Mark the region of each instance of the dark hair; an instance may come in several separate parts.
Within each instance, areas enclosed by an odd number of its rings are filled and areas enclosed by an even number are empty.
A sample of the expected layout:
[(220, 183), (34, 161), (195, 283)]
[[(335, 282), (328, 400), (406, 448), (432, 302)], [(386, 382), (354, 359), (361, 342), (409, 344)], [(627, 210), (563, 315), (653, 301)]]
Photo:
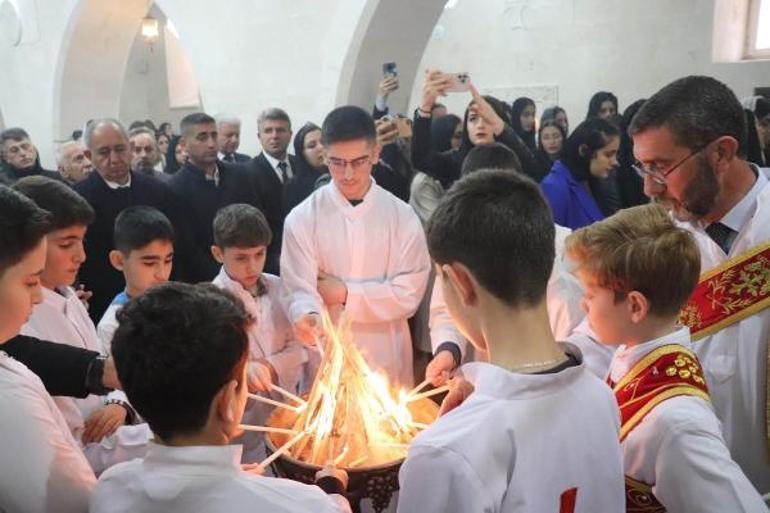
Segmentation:
[(547, 121), (555, 120), (558, 114), (562, 113), (567, 116), (565, 109), (559, 106), (555, 106), (544, 109), (541, 115), (540, 121), (541, 125)]
[(176, 173), (181, 166), (177, 163), (176, 158), (176, 149), (179, 144), (181, 137), (178, 135), (174, 135), (170, 138), (168, 148), (166, 154), (166, 163), (164, 171), (165, 173), (172, 174)]
[(764, 166), (763, 155), (758, 132), (756, 127), (755, 116), (753, 112), (748, 109), (744, 109), (744, 114), (746, 118), (747, 136), (744, 141), (744, 145), (739, 148), (738, 154), (749, 162), (751, 162), (759, 166)]
[(438, 102), (436, 102), (432, 105), (431, 109), (431, 113), (435, 110), (441, 108), (447, 109), (445, 105)]
[(754, 111), (754, 114), (757, 119), (761, 119), (770, 114), (770, 100), (763, 97), (761, 97), (756, 100)]
[(534, 129), (530, 131), (525, 130), (521, 124), (521, 115), (528, 106), (536, 107), (535, 103), (531, 98), (525, 97), (519, 97), (512, 103), (511, 110), (511, 118), (510, 125), (516, 133), (531, 149), (535, 149), (535, 131)]
[(522, 173), (522, 167), (516, 154), (509, 148), (501, 143), (491, 143), (493, 144), (478, 145), (471, 149), (465, 158), (461, 167), (461, 177), (481, 169), (500, 169), (513, 170)]
[(557, 159), (560, 156), (564, 149), (564, 145), (567, 139), (567, 135), (563, 127), (553, 119), (549, 119), (545, 121), (542, 121), (537, 133), (538, 137), (538, 149), (544, 162), (551, 162), (552, 157), (548, 155), (543, 146), (542, 141), (542, 133), (545, 128), (554, 127), (558, 129), (562, 137), (562, 149)]
[(614, 104), (616, 112), (618, 111), (618, 102), (617, 98), (612, 92), (601, 91), (594, 94), (590, 100), (586, 120), (599, 116), (602, 104), (606, 101), (610, 101)]
[(457, 127), (462, 121), (459, 117), (453, 114), (448, 114), (439, 118), (436, 118), (431, 121), (431, 146), (434, 151), (443, 152), (452, 149), (451, 143), (452, 137)]
[(595, 117), (586, 120), (579, 124), (571, 134), (566, 139), (560, 159), (570, 171), (577, 181), (587, 180), (590, 176), (590, 161), (596, 152), (607, 145), (613, 137), (619, 137), (619, 130), (605, 119)]
[(33, 201), (41, 208), (49, 212), (51, 216), (52, 230), (58, 230), (78, 225), (87, 226), (92, 223), (95, 217), (95, 212), (89, 203), (81, 196), (63, 182), (42, 176), (35, 175), (22, 178), (14, 184), (13, 188)]
[(166, 128), (166, 127), (171, 128), (173, 128), (170, 122), (162, 122), (158, 129), (159, 132), (164, 132)]
[(81, 139), (83, 135), (83, 130), (81, 129), (77, 129), (72, 131), (71, 138), (73, 141), (77, 141)]
[(329, 113), (324, 120), (322, 126), (322, 141), (325, 147), (338, 142), (345, 142), (354, 140), (363, 139), (373, 145), (376, 140), (376, 131), (374, 122), (370, 114), (360, 107), (348, 105), (336, 108)]
[(426, 227), (428, 244), (431, 257), (437, 264), (460, 263), (466, 266), (483, 287), (496, 297), (513, 307), (532, 307), (544, 299), (555, 256), (554, 240), (555, 230), (550, 210), (537, 185), (527, 177), (510, 170), (493, 170), (483, 169), (459, 179), (447, 193), (431, 217)]
[(198, 433), (206, 425), (212, 401), (221, 388), (231, 380), (239, 380), (248, 355), (248, 338), (246, 330), (250, 319), (242, 303), (233, 296), (208, 284), (194, 285), (169, 281), (154, 287), (130, 301), (117, 312), (119, 325), (113, 337), (112, 350), (119, 379), (131, 404), (148, 423), (153, 432), (162, 440), (167, 441), (176, 435)]
[(0, 277), (4, 274), (7, 269), (15, 265), (23, 259), (25, 255), (35, 248), (42, 238), (52, 231), (50, 213), (42, 209), (26, 196), (6, 186), (0, 185)]
[(213, 233), (214, 243), (222, 249), (230, 247), (239, 247), (244, 248), (249, 247), (266, 246), (270, 244), (272, 239), (272, 233), (269, 225), (263, 213), (257, 208), (251, 205), (241, 203), (229, 205), (220, 209), (213, 220)]
[(711, 77), (694, 75), (681, 78), (665, 86), (646, 101), (634, 118), (629, 129), (631, 137), (649, 129), (665, 126), (670, 130), (676, 143), (692, 150), (702, 147), (720, 137), (726, 135), (736, 139), (740, 147), (745, 144), (746, 132), (745, 118), (742, 107), (735, 95), (726, 85)]
[(162, 212), (155, 208), (141, 205), (129, 207), (120, 212), (114, 222), (114, 248), (125, 255), (129, 255), (131, 251), (137, 250), (145, 247), (156, 240), (167, 241), (173, 244), (175, 235), (173, 226), (169, 220)]
[(293, 144), (294, 148), (295, 157), (300, 161), (301, 165), (306, 166), (311, 169), (313, 169), (313, 167), (307, 160), (304, 155), (304, 145), (306, 136), (312, 132), (321, 130), (321, 128), (312, 122), (308, 122), (298, 130), (294, 138)]
[(196, 112), (188, 115), (183, 118), (180, 123), (180, 131), (183, 137), (189, 135), (189, 131), (196, 125), (213, 123), (214, 124), (216, 123), (215, 119), (211, 116), (205, 113), (201, 112)]
[[(506, 111), (507, 104), (503, 102), (495, 97), (488, 95), (484, 95), (483, 97), (499, 117), (508, 123), (509, 115)], [(466, 108), (463, 121), (463, 137), (460, 150), (464, 156), (474, 145), (470, 140), (467, 127), (470, 108), (470, 106), (476, 102), (472, 100)]]
[(21, 141), (25, 139), (30, 139), (29, 135), (23, 128), (17, 127), (13, 127), (7, 129), (0, 132), (0, 144), (2, 144), (9, 140), (17, 141)]
[(148, 128), (145, 122), (140, 120), (136, 120), (129, 124), (128, 130), (129, 132), (139, 128)]

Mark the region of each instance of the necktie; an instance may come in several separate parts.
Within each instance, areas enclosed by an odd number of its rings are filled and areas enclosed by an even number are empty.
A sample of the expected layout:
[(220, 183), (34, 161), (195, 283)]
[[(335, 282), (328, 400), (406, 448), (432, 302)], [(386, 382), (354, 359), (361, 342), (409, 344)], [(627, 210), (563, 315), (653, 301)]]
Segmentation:
[(729, 254), (732, 242), (732, 236), (736, 232), (727, 226), (720, 222), (715, 222), (706, 227), (705, 231), (714, 242), (727, 254)]
[(234, 162), (234, 156), (231, 152), (230, 154), (226, 154), (224, 157), (224, 160), (228, 162)]
[(289, 179), (288, 172), (288, 166), (286, 162), (278, 162), (278, 167), (281, 171), (282, 182), (285, 184), (287, 183)]

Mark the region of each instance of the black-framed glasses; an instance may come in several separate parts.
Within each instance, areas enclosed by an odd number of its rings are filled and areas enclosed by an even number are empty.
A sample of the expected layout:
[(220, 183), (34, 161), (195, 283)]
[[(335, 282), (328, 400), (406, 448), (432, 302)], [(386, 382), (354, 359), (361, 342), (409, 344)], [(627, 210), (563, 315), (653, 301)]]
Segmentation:
[(705, 149), (717, 139), (715, 139), (697, 148), (666, 171), (661, 170), (656, 164), (646, 165), (637, 160), (632, 166), (635, 172), (642, 178), (649, 176), (656, 184), (665, 185), (667, 184), (666, 178), (683, 165), (687, 161), (695, 155)]

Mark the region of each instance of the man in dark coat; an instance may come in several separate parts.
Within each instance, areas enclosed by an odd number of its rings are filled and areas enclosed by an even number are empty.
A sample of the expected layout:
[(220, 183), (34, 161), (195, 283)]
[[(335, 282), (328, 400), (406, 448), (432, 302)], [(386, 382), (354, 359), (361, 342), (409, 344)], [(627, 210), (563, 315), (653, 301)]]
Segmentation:
[(31, 141), (29, 135), (23, 128), (8, 128), (0, 133), (0, 154), (2, 154), (2, 166), (0, 166), (0, 183), (11, 184), (22, 178), (27, 176), (40, 175), (57, 180), (64, 181), (58, 172), (46, 170), (41, 166), (37, 149)]

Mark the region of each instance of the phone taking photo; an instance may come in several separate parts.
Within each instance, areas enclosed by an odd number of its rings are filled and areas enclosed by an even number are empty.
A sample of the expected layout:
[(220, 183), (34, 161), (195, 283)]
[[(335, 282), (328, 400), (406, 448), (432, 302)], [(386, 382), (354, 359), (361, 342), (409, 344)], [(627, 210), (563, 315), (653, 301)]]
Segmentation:
[(459, 73), (450, 73), (451, 81), (451, 85), (445, 90), (448, 92), (466, 92), (470, 91), (470, 77), (469, 73), (465, 72)]
[(383, 77), (387, 78), (388, 77), (394, 77), (398, 76), (397, 67), (395, 62), (387, 62), (382, 65)]

